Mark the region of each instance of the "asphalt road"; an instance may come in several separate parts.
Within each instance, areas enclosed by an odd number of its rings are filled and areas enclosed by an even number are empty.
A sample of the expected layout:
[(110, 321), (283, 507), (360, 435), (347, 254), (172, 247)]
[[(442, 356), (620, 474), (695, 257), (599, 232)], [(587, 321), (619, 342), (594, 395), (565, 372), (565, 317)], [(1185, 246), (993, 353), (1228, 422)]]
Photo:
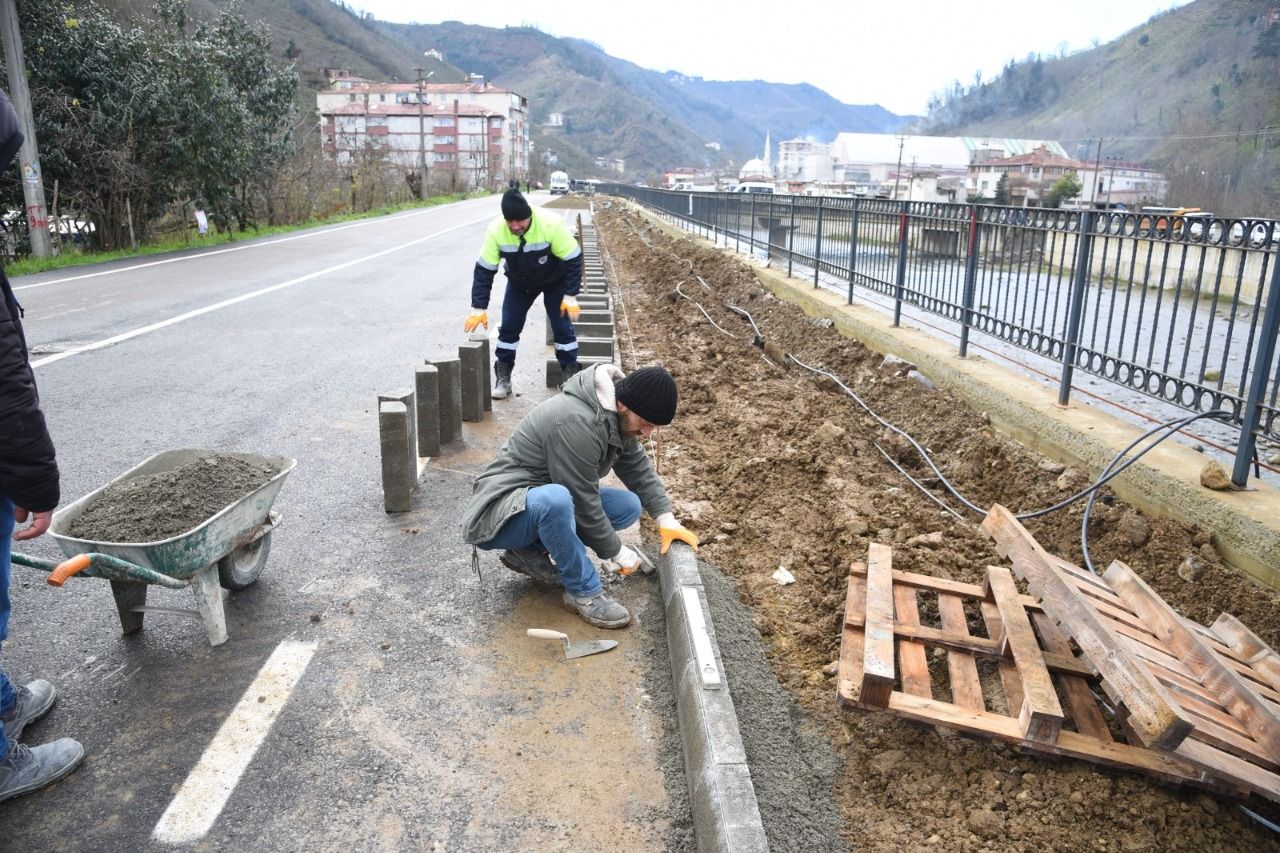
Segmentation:
[[(123, 638), (107, 582), (88, 577), (51, 589), (40, 572), (15, 566), (14, 615), (0, 664), (16, 680), (50, 678), (62, 692), (57, 706), (23, 738), (33, 744), (69, 734), (85, 743), (86, 763), (59, 785), (2, 805), (4, 849), (47, 850), (515, 850), (660, 850), (674, 822), (667, 791), (684, 785), (658, 757), (676, 738), (644, 686), (666, 667), (665, 650), (644, 637), (662, 632), (622, 632), (618, 651), (566, 665), (553, 645), (524, 638), (526, 626), (568, 629), (576, 640), (602, 636), (486, 555), (478, 579), (455, 525), (475, 473), (526, 410), (545, 395), (543, 325), (532, 316), (516, 372), (518, 395), (428, 466), (410, 514), (387, 516), (380, 500), (376, 394), (412, 386), (415, 363), (456, 352), (469, 302), (470, 272), (496, 197), (165, 257), (53, 272), (16, 280), (43, 405), (59, 452), (64, 504), (106, 483), (158, 451), (189, 446), (292, 456), (299, 461), (274, 506), (284, 517), (260, 582), (225, 599), (230, 642), (212, 649), (197, 618), (148, 613), (143, 631)], [(660, 617), (650, 588), (641, 580), (620, 592), (644, 620)], [(151, 587), (148, 605), (190, 608), (191, 593)], [(46, 536), (19, 549), (46, 558), (62, 556)], [(276, 681), (258, 678), (268, 660)]]

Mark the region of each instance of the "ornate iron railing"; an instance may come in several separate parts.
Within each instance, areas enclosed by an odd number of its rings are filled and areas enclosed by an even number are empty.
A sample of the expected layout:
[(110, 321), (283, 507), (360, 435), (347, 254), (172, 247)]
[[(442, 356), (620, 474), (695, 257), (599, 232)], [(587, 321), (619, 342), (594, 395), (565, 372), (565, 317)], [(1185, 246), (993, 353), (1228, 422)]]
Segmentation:
[(1123, 211), (1066, 210), (745, 193), (677, 192), (610, 184), (600, 189), (632, 199), (743, 250), (762, 252), (791, 277), (801, 267), (818, 288), (823, 273), (847, 283), (850, 303), (858, 287), (892, 298), (895, 325), (905, 304), (959, 323), (960, 355), (966, 355), (973, 329), (1060, 363), (1059, 402), (1066, 405), (1077, 370), (1194, 412), (1225, 411), (1240, 431), (1232, 480), (1244, 486), (1259, 435), (1280, 442), (1280, 364), (1275, 347), (1280, 318), (1280, 221), (1265, 219), (1231, 219)]

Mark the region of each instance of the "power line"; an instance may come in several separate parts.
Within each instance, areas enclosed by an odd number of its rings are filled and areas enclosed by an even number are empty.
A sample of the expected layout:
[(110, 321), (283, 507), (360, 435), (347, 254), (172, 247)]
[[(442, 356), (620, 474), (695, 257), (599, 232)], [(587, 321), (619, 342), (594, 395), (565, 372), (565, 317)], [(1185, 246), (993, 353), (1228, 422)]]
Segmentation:
[[(1238, 138), (1253, 136), (1264, 136), (1280, 128), (1274, 125), (1270, 125), (1256, 130), (1213, 134), (1189, 135), (1133, 136), (1109, 136), (1104, 138), (1109, 142), (1126, 141), (1192, 140), (1203, 139)], [(1059, 141), (1071, 142), (1096, 141), (1098, 137), (1093, 136), (1089, 137), (1058, 137)]]

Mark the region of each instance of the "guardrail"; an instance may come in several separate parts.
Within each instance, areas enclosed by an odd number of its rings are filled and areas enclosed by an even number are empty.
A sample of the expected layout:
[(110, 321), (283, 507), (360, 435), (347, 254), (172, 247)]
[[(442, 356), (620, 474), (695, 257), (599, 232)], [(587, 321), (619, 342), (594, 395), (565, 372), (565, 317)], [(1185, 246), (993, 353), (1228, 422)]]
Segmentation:
[(1232, 476), (1235, 486), (1245, 486), (1259, 435), (1280, 442), (1280, 371), (1276, 343), (1280, 318), (1280, 220), (1197, 218), (1124, 211), (1064, 210), (829, 197), (669, 191), (622, 185), (602, 185), (599, 190), (631, 199), (749, 251), (761, 251), (792, 276), (802, 266), (818, 288), (822, 272), (847, 281), (849, 303), (858, 287), (892, 298), (895, 326), (905, 303), (960, 324), (960, 356), (966, 356), (972, 329), (1061, 363), (1059, 403), (1068, 403), (1074, 371), (1084, 372), (1196, 413), (1224, 411), (1240, 430)]

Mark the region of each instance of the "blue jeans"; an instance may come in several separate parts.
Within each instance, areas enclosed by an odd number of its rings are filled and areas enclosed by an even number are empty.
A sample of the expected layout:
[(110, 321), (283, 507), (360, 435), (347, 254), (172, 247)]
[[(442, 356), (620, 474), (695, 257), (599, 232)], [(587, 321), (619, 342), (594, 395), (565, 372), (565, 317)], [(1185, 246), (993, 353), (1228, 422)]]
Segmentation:
[[(0, 492), (0, 645), (6, 637), (10, 611), (9, 587), (10, 583), (12, 536), (15, 526), (14, 505), (8, 497)], [(0, 670), (0, 715), (10, 711), (16, 701), (16, 694), (12, 684), (4, 672)], [(8, 752), (8, 740), (4, 733), (4, 722), (0, 719), (0, 760), (4, 759)]]
[[(517, 347), (529, 310), (539, 294), (519, 288), (508, 282), (503, 300), (501, 321), (495, 351), (495, 360), (514, 363)], [(559, 284), (541, 293), (548, 320), (554, 334), (556, 360), (562, 366), (576, 363), (578, 359), (578, 346), (575, 329), (569, 319), (561, 313), (560, 307), (562, 296)]]
[[(493, 539), (476, 547), (486, 550), (531, 548), (545, 548), (554, 560), (565, 588), (576, 597), (589, 597), (597, 595), (603, 590), (599, 574), (589, 557), (586, 548), (577, 535), (572, 496), (563, 485), (550, 484), (530, 489), (527, 494), (526, 509), (506, 521)], [(613, 528), (618, 531), (629, 527), (639, 519), (642, 509), (639, 497), (625, 489), (602, 487), (600, 493), (603, 509)]]

